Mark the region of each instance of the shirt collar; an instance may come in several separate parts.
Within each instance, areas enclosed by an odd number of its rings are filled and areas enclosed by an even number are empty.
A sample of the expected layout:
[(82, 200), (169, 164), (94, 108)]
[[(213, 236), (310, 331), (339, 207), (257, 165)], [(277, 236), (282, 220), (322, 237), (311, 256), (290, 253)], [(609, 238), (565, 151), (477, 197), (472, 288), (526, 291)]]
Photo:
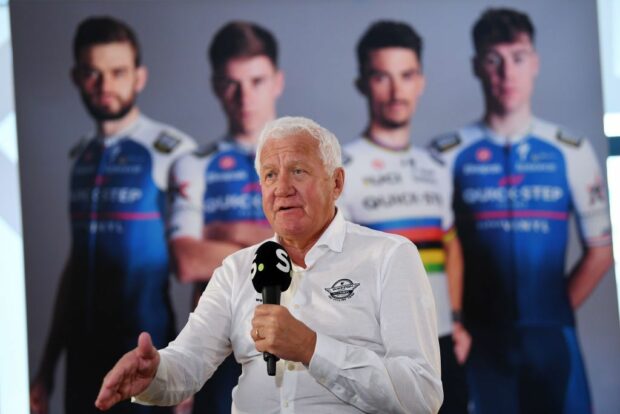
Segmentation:
[(117, 142), (121, 139), (125, 137), (130, 136), (142, 126), (145, 122), (146, 117), (140, 113), (135, 121), (130, 124), (115, 134), (106, 136), (102, 134), (98, 133), (97, 135), (97, 139), (101, 144), (105, 146), (109, 146)]
[(232, 147), (242, 153), (250, 156), (254, 156), (256, 152), (256, 144), (249, 145), (240, 143), (240, 142), (230, 135), (226, 135), (220, 141), (223, 147)]
[(540, 121), (533, 116), (529, 124), (524, 126), (518, 133), (510, 136), (503, 136), (496, 133), (481, 119), (477, 124), (482, 134), (498, 145), (503, 146), (509, 144), (513, 145), (518, 143), (525, 139), (534, 133), (539, 127)]
[[(346, 233), (346, 222), (342, 213), (338, 208), (336, 214), (328, 226), (315, 243), (306, 254), (305, 261), (307, 269), (312, 267), (316, 262), (326, 251), (325, 246), (328, 249), (338, 253), (342, 252)], [(279, 236), (275, 234), (274, 241), (279, 242)]]

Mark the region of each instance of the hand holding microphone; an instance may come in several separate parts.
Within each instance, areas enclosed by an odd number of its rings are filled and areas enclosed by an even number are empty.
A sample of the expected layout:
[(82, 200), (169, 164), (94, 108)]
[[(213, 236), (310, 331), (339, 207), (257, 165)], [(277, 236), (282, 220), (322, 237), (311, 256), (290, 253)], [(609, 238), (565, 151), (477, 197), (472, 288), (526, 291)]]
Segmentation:
[(316, 334), (304, 324), (292, 316), (286, 307), (279, 306), (281, 292), (287, 290), (291, 282), (290, 274), (292, 267), (291, 262), (285, 249), (277, 243), (272, 241), (267, 241), (258, 248), (252, 263), (251, 277), (255, 289), (262, 294), (264, 304), (257, 307), (253, 318), (251, 335), (256, 345), (256, 349), (263, 352), (267, 367), (268, 375), (275, 375), (277, 359), (281, 358), (291, 361), (301, 362), (308, 365), (313, 354), (316, 342)]

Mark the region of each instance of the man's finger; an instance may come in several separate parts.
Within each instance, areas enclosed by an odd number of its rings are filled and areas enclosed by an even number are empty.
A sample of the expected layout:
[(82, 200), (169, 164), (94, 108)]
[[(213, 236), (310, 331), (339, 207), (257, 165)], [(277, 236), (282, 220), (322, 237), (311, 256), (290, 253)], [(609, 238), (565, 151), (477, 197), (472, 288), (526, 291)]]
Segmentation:
[(140, 358), (151, 359), (155, 357), (157, 351), (153, 345), (150, 335), (146, 332), (142, 332), (138, 339), (138, 355)]

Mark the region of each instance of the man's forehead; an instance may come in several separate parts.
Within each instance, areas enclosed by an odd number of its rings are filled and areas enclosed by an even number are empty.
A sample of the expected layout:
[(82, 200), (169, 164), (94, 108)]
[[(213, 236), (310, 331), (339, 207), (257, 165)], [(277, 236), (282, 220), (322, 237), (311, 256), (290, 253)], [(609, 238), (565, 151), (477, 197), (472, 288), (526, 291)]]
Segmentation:
[(119, 41), (120, 42), (98, 43), (82, 48), (79, 54), (78, 65), (87, 65), (93, 63), (93, 60), (98, 59), (98, 60), (105, 59), (107, 62), (122, 63), (126, 61), (133, 64), (135, 57), (135, 51), (133, 47), (129, 42)]
[(383, 66), (393, 64), (397, 62), (401, 64), (405, 63), (410, 64), (416, 67), (420, 65), (419, 59), (416, 53), (411, 49), (403, 47), (394, 47), (390, 46), (390, 47), (379, 48), (369, 51), (368, 56), (369, 57), (366, 63), (367, 70), (372, 70), (378, 66)]
[(491, 43), (486, 44), (482, 49), (482, 54), (505, 51), (529, 50), (533, 49), (533, 44), (530, 37), (527, 33), (518, 33), (512, 40), (499, 42)]
[(303, 132), (289, 135), (285, 137), (277, 138), (267, 138), (261, 151), (261, 160), (282, 154), (287, 154), (287, 161), (296, 162), (306, 161), (315, 156), (318, 157), (318, 141), (314, 138)]
[(265, 55), (256, 55), (247, 57), (243, 56), (231, 58), (223, 64), (217, 69), (215, 74), (217, 77), (228, 78), (238, 78), (258, 76), (262, 76), (274, 73), (277, 69), (269, 57)]

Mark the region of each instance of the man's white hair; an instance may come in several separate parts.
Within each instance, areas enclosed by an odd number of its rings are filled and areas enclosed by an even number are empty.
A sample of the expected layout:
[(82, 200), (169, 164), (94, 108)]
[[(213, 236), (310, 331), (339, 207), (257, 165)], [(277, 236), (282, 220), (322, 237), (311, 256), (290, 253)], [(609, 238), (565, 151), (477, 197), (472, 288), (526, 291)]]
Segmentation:
[(280, 139), (305, 133), (311, 137), (319, 140), (319, 153), (327, 174), (331, 176), (336, 169), (342, 166), (341, 148), (338, 140), (334, 134), (314, 121), (310, 119), (302, 117), (293, 117), (287, 116), (268, 122), (262, 130), (259, 136), (258, 141), (255, 160), (255, 168), (260, 178), (260, 155), (263, 147), (268, 140), (273, 139)]

